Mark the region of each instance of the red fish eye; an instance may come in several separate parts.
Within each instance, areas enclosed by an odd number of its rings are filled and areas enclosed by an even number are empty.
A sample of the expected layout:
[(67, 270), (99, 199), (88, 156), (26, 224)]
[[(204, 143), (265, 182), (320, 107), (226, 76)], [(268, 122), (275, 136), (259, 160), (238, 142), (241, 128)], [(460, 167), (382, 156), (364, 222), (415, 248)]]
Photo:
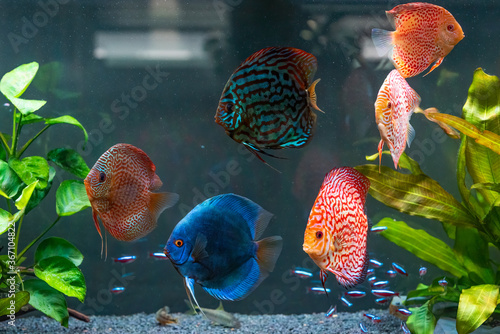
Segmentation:
[(316, 233), (316, 237), (317, 239), (321, 239), (323, 236), (323, 232), (321, 231), (317, 231)]
[(104, 172), (100, 172), (99, 177), (99, 182), (104, 182), (106, 178), (106, 174)]
[(392, 103), (389, 101), (387, 104), (387, 108), (389, 108), (389, 110), (392, 106)]
[(453, 31), (454, 30), (454, 26), (455, 25), (451, 24), (447, 26), (448, 31)]
[(179, 239), (174, 242), (174, 244), (178, 247), (179, 247), (183, 246), (183, 241)]

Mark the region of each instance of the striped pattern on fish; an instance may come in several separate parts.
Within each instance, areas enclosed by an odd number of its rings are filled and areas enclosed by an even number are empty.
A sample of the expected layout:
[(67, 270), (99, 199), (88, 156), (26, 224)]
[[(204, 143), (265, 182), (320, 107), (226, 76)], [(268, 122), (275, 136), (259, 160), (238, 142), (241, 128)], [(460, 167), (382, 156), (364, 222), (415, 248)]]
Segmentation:
[(326, 176), (310, 214), (304, 237), (303, 249), (315, 262), (321, 268), (321, 278), (324, 283), (328, 271), (334, 274), (338, 282), (345, 287), (352, 287), (363, 282), (365, 278), (368, 265), (366, 248), (368, 227), (368, 221), (365, 211), (365, 202), (370, 183), (366, 177), (352, 168), (348, 167), (333, 168)]
[(317, 59), (312, 55), (300, 49), (271, 47), (259, 51), (253, 54), (236, 69), (224, 88), (215, 117), (215, 122), (225, 128), (227, 134), (235, 141), (256, 149), (277, 149), (303, 146), (309, 141), (314, 131), (316, 120), (316, 116), (311, 108), (316, 108), (314, 91), (307, 88), (314, 87), (312, 80), (317, 68)]

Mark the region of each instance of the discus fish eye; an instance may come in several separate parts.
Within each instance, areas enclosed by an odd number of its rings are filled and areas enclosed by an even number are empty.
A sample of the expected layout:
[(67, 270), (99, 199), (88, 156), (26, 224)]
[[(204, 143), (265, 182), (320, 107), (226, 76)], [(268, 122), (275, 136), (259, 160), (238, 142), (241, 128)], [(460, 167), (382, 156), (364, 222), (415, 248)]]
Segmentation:
[(321, 239), (323, 236), (323, 232), (321, 231), (317, 231), (316, 233), (316, 237), (317, 239)]
[(453, 31), (454, 29), (454, 25), (453, 24), (449, 24), (447, 27), (448, 32), (449, 31)]
[(392, 106), (392, 103), (389, 101), (387, 104), (387, 108), (389, 108), (389, 110)]
[(173, 243), (178, 247), (182, 247), (183, 245), (183, 240), (179, 239), (178, 239)]
[(234, 105), (230, 103), (227, 103), (225, 107), (225, 108), (228, 113), (232, 113), (234, 108)]
[(100, 172), (99, 177), (99, 182), (101, 183), (105, 181), (106, 179), (106, 174), (104, 172)]

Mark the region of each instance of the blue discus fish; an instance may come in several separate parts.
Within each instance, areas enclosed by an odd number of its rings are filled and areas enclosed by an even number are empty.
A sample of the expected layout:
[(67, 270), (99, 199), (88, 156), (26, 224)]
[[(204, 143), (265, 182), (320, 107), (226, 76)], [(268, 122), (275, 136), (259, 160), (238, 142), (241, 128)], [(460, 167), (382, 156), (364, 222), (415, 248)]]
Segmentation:
[(315, 86), (319, 79), (313, 82), (313, 78), (317, 68), (317, 61), (315, 56), (299, 49), (287, 47), (270, 47), (259, 51), (253, 54), (242, 63), (233, 73), (223, 90), (215, 117), (215, 122), (223, 127), (228, 135), (235, 141), (243, 144), (262, 161), (264, 161), (257, 153), (268, 154), (263, 149), (297, 148), (305, 145), (312, 137), (316, 122), (316, 115), (312, 109), (321, 111), (316, 104)]
[(198, 306), (194, 293), (194, 283), (198, 283), (211, 295), (220, 300), (239, 300), (244, 298), (254, 290), (273, 270), (282, 248), (282, 237), (274, 236), (255, 241), (261, 236), (273, 215), (247, 198), (233, 194), (223, 194), (209, 199), (198, 205), (183, 218), (175, 227), (165, 247), (165, 253), (179, 273), (184, 277), (186, 289), (193, 297)]

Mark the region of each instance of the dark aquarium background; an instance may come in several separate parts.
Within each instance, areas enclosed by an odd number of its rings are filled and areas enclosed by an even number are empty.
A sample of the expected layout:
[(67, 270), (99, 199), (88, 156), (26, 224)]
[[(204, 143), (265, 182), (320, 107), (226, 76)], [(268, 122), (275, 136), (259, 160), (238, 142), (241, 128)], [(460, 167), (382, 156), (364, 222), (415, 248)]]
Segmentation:
[[(176, 223), (198, 203), (217, 194), (233, 192), (249, 198), (275, 215), (263, 236), (282, 235), (284, 247), (274, 272), (244, 301), (223, 303), (227, 311), (242, 313), (300, 313), (323, 312), (336, 303), (339, 311), (367, 309), (376, 305), (372, 295), (354, 301), (351, 308), (344, 307), (338, 298), (344, 291), (331, 274), (326, 285), (333, 290), (328, 297), (305, 292), (312, 282), (291, 275), (289, 270), (297, 266), (319, 270), (302, 250), (303, 236), (309, 213), (325, 175), (334, 167), (366, 164), (365, 156), (375, 154), (380, 137), (375, 122), (373, 105), (380, 85), (393, 67), (389, 60), (377, 56), (370, 37), (371, 28), (391, 29), (384, 12), (401, 3), (394, 1), (192, 0), (104, 1), (80, 0), (0, 1), (0, 74), (5, 73), (22, 64), (35, 61), (41, 64), (39, 76), (23, 97), (44, 99), (49, 102), (37, 113), (47, 118), (68, 114), (78, 119), (89, 132), (89, 142), (84, 149), (82, 131), (72, 126), (53, 127), (25, 153), (44, 156), (53, 148), (64, 146), (78, 150), (91, 168), (102, 153), (116, 143), (128, 143), (143, 149), (154, 162), (163, 184), (161, 190), (178, 193), (181, 197), (177, 205), (163, 212), (154, 231), (144, 238), (132, 243), (118, 241), (108, 236), (108, 260), (100, 259), (101, 241), (95, 228), (90, 208), (62, 220), (46, 235), (64, 237), (82, 251), (85, 258), (81, 266), (88, 288), (85, 304), (81, 305), (75, 298), (68, 298), (68, 306), (89, 314), (112, 314), (151, 313), (166, 305), (174, 312), (185, 311), (187, 298), (181, 277), (168, 261), (151, 258), (148, 253), (161, 251)], [(269, 46), (288, 46), (302, 49), (315, 55), (318, 60), (317, 104), (325, 113), (318, 113), (316, 133), (308, 146), (271, 152), (286, 159), (265, 158), (279, 173), (263, 164), (241, 145), (230, 139), (213, 120), (223, 87), (235, 68), (252, 53)], [(442, 112), (460, 116), (475, 69), (481, 67), (490, 75), (500, 75), (500, 27), (498, 23), (500, 5), (490, 1), (430, 1), (449, 9), (461, 26), (466, 36), (431, 74), (407, 79), (422, 98), (421, 108), (436, 107)], [(411, 118), (417, 136), (406, 153), (418, 162), (426, 173), (459, 199), (455, 173), (459, 141), (444, 136), (438, 127), (418, 113)], [(404, 293), (442, 273), (439, 269), (426, 263), (380, 236), (371, 234), (368, 241), (369, 256), (384, 263), (385, 271), (393, 261), (402, 264), (410, 274), (392, 279), (391, 288)], [(39, 207), (25, 216), (20, 247), (39, 235), (56, 217), (54, 196), (59, 182), (73, 176), (58, 171), (52, 190)], [(414, 228), (424, 228), (436, 237), (445, 236), (441, 223), (402, 214), (379, 203), (369, 196), (367, 200), (368, 217), (376, 224), (383, 216), (405, 221)], [(12, 120), (5, 100), (0, 102), (0, 130), (9, 132)], [(203, 307), (216, 307), (219, 302), (196, 286), (197, 299)], [(127, 264), (114, 263), (112, 258), (135, 254), (137, 261)], [(125, 286), (125, 292), (115, 295), (109, 291), (116, 286)], [(424, 264), (429, 273), (421, 279), (417, 270)], [(393, 167), (392, 159), (385, 155), (381, 163)], [(368, 282), (358, 288), (369, 292)], [(7, 242), (5, 234), (0, 237), (0, 244)], [(26, 137), (35, 135), (26, 128)]]

